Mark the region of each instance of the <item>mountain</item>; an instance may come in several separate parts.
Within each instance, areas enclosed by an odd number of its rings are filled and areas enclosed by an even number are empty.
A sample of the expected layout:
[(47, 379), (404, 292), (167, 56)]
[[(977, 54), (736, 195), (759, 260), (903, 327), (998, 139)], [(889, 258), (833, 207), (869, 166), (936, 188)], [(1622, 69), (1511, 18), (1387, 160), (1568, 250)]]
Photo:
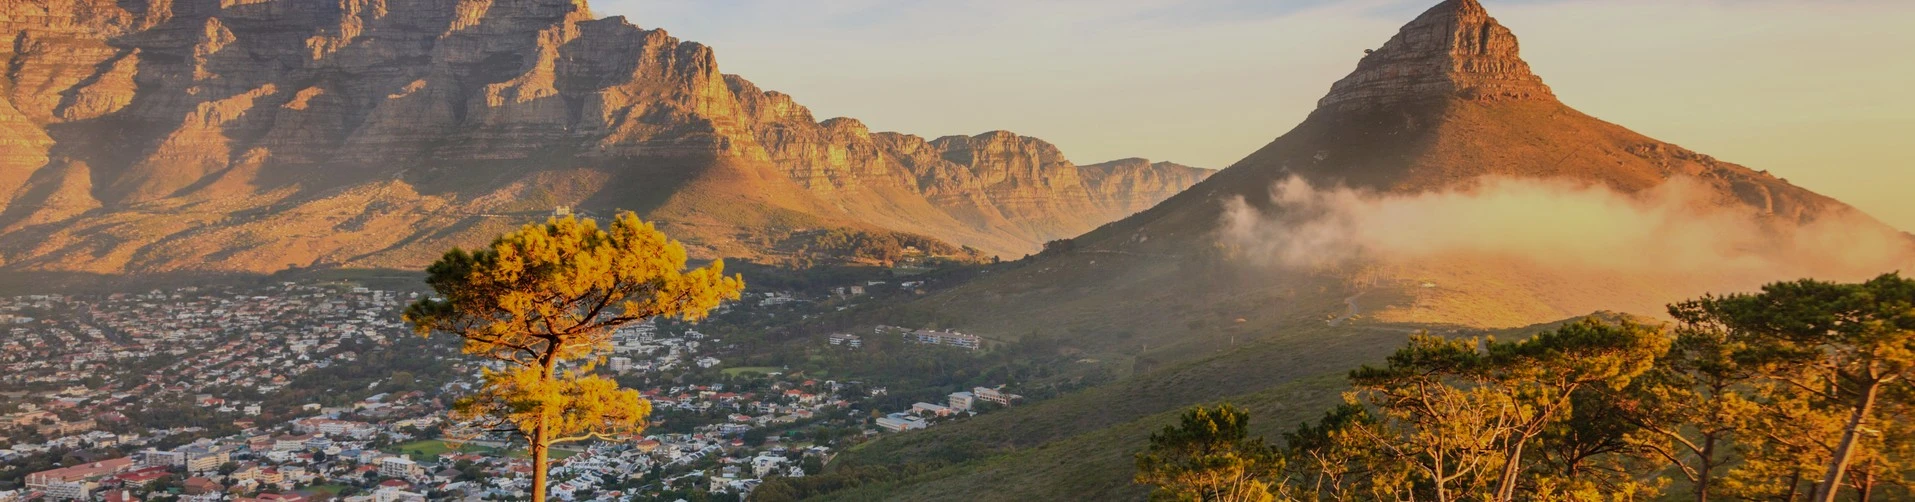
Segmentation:
[[(888, 436), (836, 457), (827, 472), (778, 483), (808, 489), (809, 500), (1083, 500), (1143, 498), (1148, 488), (1131, 482), (1136, 451), (1187, 406), (1228, 402), (1251, 409), (1253, 433), (1273, 438), (1337, 405), (1350, 368), (1380, 361), (1412, 332), (1519, 339), (1589, 314), (1606, 321), (1654, 322), (1666, 303), (1806, 275), (1875, 274), (1911, 263), (1908, 237), (1837, 201), (1756, 171), (1671, 145), (1576, 111), (1561, 102), (1519, 56), (1518, 40), (1473, 0), (1448, 0), (1425, 12), (1361, 60), (1302, 123), (1256, 152), (1159, 205), (917, 302), (946, 316), (939, 323), (1001, 339), (1061, 342), (1078, 361), (1060, 372), (1100, 364), (1120, 377), (1110, 383), (920, 431)], [(1845, 254), (1851, 246), (1873, 248), (1871, 253)]]
[(1502, 328), (1548, 322), (1605, 309), (1657, 316), (1670, 301), (1805, 276), (1857, 278), (1912, 264), (1907, 236), (1844, 204), (1770, 175), (1650, 138), (1570, 108), (1521, 60), (1517, 38), (1474, 0), (1449, 0), (1429, 9), (1360, 60), (1351, 74), (1334, 84), (1303, 123), (1247, 157), (1147, 211), (1079, 236), (1062, 249), (924, 301), (948, 310), (974, 329), (1010, 333), (1056, 328), (1102, 334), (1099, 347), (1172, 352), (1309, 318), (1443, 328)]
[(639, 210), (705, 257), (791, 258), (816, 231), (846, 232), (1015, 257), (1131, 213), (1203, 178), (1210, 171), (1164, 165), (1141, 169), (1078, 168), (1043, 140), (1002, 132), (934, 139), (870, 131), (853, 119), (818, 120), (790, 97), (720, 72), (712, 49), (616, 18), (596, 18), (582, 0), (339, 0), (0, 0), (0, 29), (12, 42), (0, 50), (7, 65), (0, 92), (0, 266), (14, 270), (114, 272), (269, 272), (292, 267), (420, 267), (450, 245), (471, 245), (562, 207), (598, 213), (618, 208)]

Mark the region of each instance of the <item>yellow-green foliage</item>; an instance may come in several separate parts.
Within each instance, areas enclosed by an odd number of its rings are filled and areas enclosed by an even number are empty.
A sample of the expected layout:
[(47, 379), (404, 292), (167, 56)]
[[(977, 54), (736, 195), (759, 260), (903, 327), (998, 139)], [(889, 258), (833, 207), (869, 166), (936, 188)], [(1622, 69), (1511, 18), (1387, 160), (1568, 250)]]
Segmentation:
[(515, 432), (530, 442), (535, 465), (533, 499), (543, 500), (548, 447), (553, 444), (595, 438), (621, 438), (642, 430), (651, 407), (635, 391), (621, 388), (612, 380), (591, 375), (589, 361), (579, 370), (560, 370), (559, 363), (593, 359), (608, 343), (616, 327), (661, 316), (700, 321), (723, 301), (738, 299), (744, 286), (742, 277), (724, 275), (722, 261), (687, 272), (685, 248), (630, 212), (621, 213), (607, 232), (590, 219), (555, 218), (542, 225), (528, 225), (473, 253), (455, 248), (428, 269), (428, 282), (440, 296), (421, 300), (408, 307), (405, 317), (422, 337), (441, 332), (464, 338), (464, 353), (508, 363), (508, 370), (485, 372), (483, 389), (457, 402), (455, 418), (492, 420), (486, 428)]
[(1186, 411), (1177, 425), (1168, 426), (1150, 437), (1150, 446), (1137, 456), (1136, 482), (1156, 486), (1150, 500), (1185, 502), (1267, 502), (1274, 499), (1273, 490), (1282, 461), (1274, 448), (1265, 445), (1262, 439), (1248, 434), (1248, 412), (1226, 403), (1214, 408), (1198, 406)]

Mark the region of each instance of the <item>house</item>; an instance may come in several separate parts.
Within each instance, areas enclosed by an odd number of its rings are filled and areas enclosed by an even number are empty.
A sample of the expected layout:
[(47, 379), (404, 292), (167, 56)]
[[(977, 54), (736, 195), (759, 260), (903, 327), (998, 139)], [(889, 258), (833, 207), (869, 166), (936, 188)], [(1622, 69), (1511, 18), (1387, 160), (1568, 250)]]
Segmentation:
[(752, 461), (753, 472), (755, 477), (762, 478), (774, 473), (780, 472), (783, 465), (786, 461), (784, 457), (765, 454), (755, 457)]
[(862, 345), (862, 338), (856, 335), (839, 333), (841, 334), (834, 334), (829, 336), (829, 344), (836, 346), (845, 346), (851, 348), (860, 348)]
[(216, 494), (223, 491), (225, 487), (210, 479), (203, 477), (193, 477), (186, 480), (182, 483), (184, 491), (188, 495), (195, 495)]

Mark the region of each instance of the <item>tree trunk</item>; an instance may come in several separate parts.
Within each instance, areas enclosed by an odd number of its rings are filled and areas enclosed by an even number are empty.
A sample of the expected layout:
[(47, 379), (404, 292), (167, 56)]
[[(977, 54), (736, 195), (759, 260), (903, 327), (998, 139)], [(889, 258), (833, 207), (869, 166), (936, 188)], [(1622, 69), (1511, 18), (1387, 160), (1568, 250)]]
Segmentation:
[(1857, 485), (1859, 493), (1858, 502), (1869, 502), (1876, 482), (1873, 475), (1873, 463), (1865, 464), (1865, 468), (1858, 475)]
[(1696, 502), (1707, 502), (1709, 489), (1712, 479), (1712, 471), (1714, 467), (1713, 451), (1717, 440), (1712, 433), (1704, 441), (1701, 453), (1700, 469), (1697, 478), (1694, 493)]
[[(548, 494), (547, 488), (549, 465), (549, 451), (551, 436), (550, 426), (545, 421), (554, 414), (541, 413), (538, 423), (530, 440), (534, 471), (533, 475), (532, 502), (545, 502)], [(542, 381), (549, 382), (554, 379), (558, 350), (558, 342), (554, 341), (547, 345), (547, 349), (542, 358)]]
[(1870, 382), (1864, 387), (1861, 405), (1855, 409), (1845, 428), (1843, 436), (1829, 463), (1825, 476), (1815, 489), (1813, 500), (1817, 502), (1834, 502), (1850, 460), (1859, 440), (1859, 436), (1871, 413), (1881, 382)]
[(1788, 491), (1784, 499), (1784, 502), (1794, 502), (1801, 483), (1801, 471), (1796, 471), (1791, 474), (1789, 480)]
[(531, 451), (533, 459), (533, 473), (532, 502), (545, 502), (547, 497), (547, 479), (549, 467), (547, 427), (541, 423), (535, 430), (531, 443)]
[(1508, 502), (1513, 500), (1513, 494), (1527, 437), (1517, 440), (1508, 456), (1497, 495), (1495, 499), (1499, 502)]

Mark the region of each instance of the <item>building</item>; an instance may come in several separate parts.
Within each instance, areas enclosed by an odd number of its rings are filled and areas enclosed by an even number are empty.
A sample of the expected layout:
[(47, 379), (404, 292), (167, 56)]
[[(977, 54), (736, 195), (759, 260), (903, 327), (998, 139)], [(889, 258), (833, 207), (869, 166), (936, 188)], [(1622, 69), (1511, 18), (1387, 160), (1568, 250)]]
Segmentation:
[(922, 418), (902, 413), (893, 413), (893, 414), (876, 419), (875, 424), (879, 427), (888, 431), (898, 432), (915, 429), (923, 429), (929, 426)]
[(1020, 399), (1023, 397), (1014, 394), (1004, 393), (997, 388), (975, 387), (972, 392), (976, 399), (992, 402), (1002, 405), (1009, 406), (1013, 400)]
[(408, 478), (418, 473), (420, 468), (417, 463), (409, 459), (402, 457), (388, 457), (380, 460), (379, 465), (379, 471), (381, 476), (396, 478)]
[(785, 457), (768, 455), (759, 455), (752, 460), (752, 464), (755, 477), (763, 478), (773, 473), (781, 472), (781, 468), (786, 461)]
[(185, 462), (184, 466), (190, 472), (203, 472), (216, 470), (219, 466), (231, 460), (231, 454), (234, 448), (230, 446), (222, 446), (199, 444), (185, 446), (175, 450), (185, 455)]
[(172, 451), (162, 451), (150, 448), (139, 453), (139, 464), (143, 466), (161, 466), (172, 467), (185, 466), (187, 463), (186, 453), (178, 450)]
[(93, 463), (43, 471), (28, 474), (25, 481), (29, 491), (44, 491), (50, 499), (61, 500), (90, 500), (92, 490), (98, 487), (98, 481), (102, 478), (131, 470), (136, 464), (131, 457), (123, 457)]
[(225, 488), (218, 483), (204, 477), (194, 477), (188, 479), (183, 482), (183, 489), (185, 494), (190, 495), (195, 495), (216, 494), (222, 492)]
[(306, 448), (306, 442), (314, 438), (314, 434), (306, 434), (302, 435), (289, 435), (274, 437), (271, 449), (274, 451), (298, 451)]
[(852, 348), (860, 348), (862, 345), (862, 340), (859, 336), (851, 334), (841, 334), (834, 334), (829, 336), (829, 344), (836, 346), (844, 346)]
[(389, 486), (382, 486), (374, 492), (374, 498), (375, 502), (424, 502), (427, 500), (425, 496), (419, 493), (406, 491), (400, 488)]
[(940, 417), (948, 416), (956, 412), (953, 408), (937, 404), (922, 402), (917, 402), (912, 407), (912, 412), (921, 415), (932, 415)]
[(970, 350), (980, 349), (982, 341), (980, 337), (951, 331), (914, 330), (902, 332), (905, 340), (922, 344), (950, 346)]
[(959, 411), (969, 411), (973, 409), (975, 398), (974, 394), (967, 392), (956, 392), (949, 395), (949, 407)]

